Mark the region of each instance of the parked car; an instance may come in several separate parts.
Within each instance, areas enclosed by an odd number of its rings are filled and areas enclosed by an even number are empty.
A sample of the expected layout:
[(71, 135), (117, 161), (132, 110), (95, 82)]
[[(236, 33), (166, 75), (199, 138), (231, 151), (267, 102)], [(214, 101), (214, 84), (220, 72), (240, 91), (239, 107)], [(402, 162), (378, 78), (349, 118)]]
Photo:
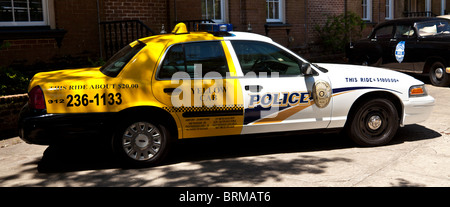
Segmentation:
[(450, 86), (450, 20), (445, 18), (430, 18), (424, 17), (422, 18), (407, 18), (387, 21), (376, 26), (368, 38), (355, 42), (351, 43), (347, 49), (347, 56), (350, 62), (354, 64), (370, 65), (379, 66), (395, 70), (412, 73), (416, 73), (429, 75), (430, 80), (433, 85), (440, 86)]
[[(333, 132), (344, 131), (358, 144), (366, 146), (376, 146), (388, 143), (395, 135), (398, 127), (423, 121), (430, 115), (435, 99), (427, 94), (424, 83), (410, 76), (395, 71), (361, 66), (332, 64), (312, 64), (267, 37), (255, 34), (231, 31), (231, 25), (212, 25), (207, 32), (188, 32), (181, 22), (171, 33), (149, 37), (135, 41), (121, 50), (100, 68), (87, 68), (37, 73), (29, 84), (29, 102), (20, 113), (20, 137), (28, 143), (50, 145), (72, 139), (80, 141), (87, 135), (92, 135), (96, 138), (106, 137), (115, 153), (125, 162), (140, 165), (154, 165), (162, 160), (175, 140), (193, 138), (280, 132)], [(88, 145), (92, 140), (83, 141)]]

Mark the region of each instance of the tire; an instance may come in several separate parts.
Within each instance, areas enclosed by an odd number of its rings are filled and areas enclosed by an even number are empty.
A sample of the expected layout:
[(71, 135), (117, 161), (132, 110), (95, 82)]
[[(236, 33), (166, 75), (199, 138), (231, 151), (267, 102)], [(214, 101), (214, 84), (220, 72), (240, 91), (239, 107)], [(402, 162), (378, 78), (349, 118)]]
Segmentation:
[(432, 85), (444, 87), (450, 85), (450, 79), (449, 74), (446, 73), (446, 70), (445, 65), (440, 62), (436, 62), (432, 64), (432, 65), (429, 72), (429, 77), (432, 84)]
[(356, 113), (350, 118), (349, 123), (346, 127), (347, 135), (357, 144), (363, 146), (380, 146), (389, 143), (395, 135), (399, 127), (399, 119), (396, 107), (394, 105), (391, 101), (381, 98), (368, 100), (357, 107)]
[(165, 157), (167, 155), (171, 145), (170, 133), (165, 126), (159, 123), (145, 120), (135, 120), (122, 123), (117, 131), (114, 135), (112, 140), (113, 150), (117, 156), (125, 165), (135, 167), (147, 167), (159, 164)]

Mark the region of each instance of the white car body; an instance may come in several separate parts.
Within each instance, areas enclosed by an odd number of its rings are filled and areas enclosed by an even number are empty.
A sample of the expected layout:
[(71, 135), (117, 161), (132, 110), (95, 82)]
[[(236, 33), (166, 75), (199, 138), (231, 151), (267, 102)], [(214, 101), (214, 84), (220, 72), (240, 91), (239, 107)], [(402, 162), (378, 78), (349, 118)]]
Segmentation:
[[(247, 111), (249, 107), (249, 96), (251, 92), (246, 91), (244, 87), (250, 85), (261, 85), (262, 89), (259, 94), (271, 93), (275, 94), (284, 92), (303, 91), (312, 92), (315, 81), (322, 80), (330, 84), (332, 91), (332, 97), (329, 105), (324, 108), (320, 108), (313, 104), (306, 108), (298, 109), (296, 113), (290, 113), (282, 118), (276, 119), (277, 116), (282, 115), (284, 111), (293, 109), (287, 108), (276, 108), (265, 114), (265, 116), (258, 119), (243, 126), (242, 134), (300, 130), (343, 128), (345, 125), (350, 114), (350, 110), (354, 103), (361, 97), (366, 94), (377, 92), (383, 92), (391, 94), (398, 98), (401, 102), (402, 114), (400, 121), (400, 126), (421, 122), (427, 119), (430, 115), (435, 102), (434, 98), (428, 95), (417, 97), (410, 97), (409, 93), (410, 87), (415, 86), (423, 85), (424, 83), (408, 75), (398, 72), (381, 68), (340, 64), (316, 64), (328, 70), (328, 72), (323, 72), (314, 66), (312, 66), (319, 75), (300, 77), (260, 78), (245, 78), (239, 79), (241, 84), (244, 97), (244, 107)], [(270, 38), (254, 34), (236, 32), (232, 32), (233, 36), (224, 38), (231, 53), (239, 76), (243, 76), (243, 74), (236, 56), (229, 41), (236, 40), (252, 40), (266, 42), (289, 51), (289, 50), (274, 42)], [(294, 53), (290, 53), (305, 62), (306, 61)]]

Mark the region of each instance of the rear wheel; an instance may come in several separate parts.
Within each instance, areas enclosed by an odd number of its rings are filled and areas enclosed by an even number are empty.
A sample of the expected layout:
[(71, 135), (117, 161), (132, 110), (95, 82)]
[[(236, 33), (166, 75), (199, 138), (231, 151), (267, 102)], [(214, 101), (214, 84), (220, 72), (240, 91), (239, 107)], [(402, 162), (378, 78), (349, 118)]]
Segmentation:
[(450, 85), (450, 78), (446, 71), (445, 65), (440, 62), (435, 62), (431, 67), (430, 69), (429, 76), (431, 83), (436, 86), (446, 86)]
[(377, 99), (369, 100), (358, 106), (355, 114), (350, 119), (346, 129), (348, 136), (356, 143), (363, 146), (377, 146), (386, 144), (390, 142), (396, 133), (399, 126), (399, 120), (396, 108), (392, 102), (386, 99), (378, 98)]
[(170, 132), (166, 128), (166, 127), (159, 123), (142, 120), (136, 120), (134, 121), (124, 122), (120, 128), (118, 129), (113, 138), (113, 148), (118, 157), (127, 164), (138, 167), (155, 165), (161, 162), (167, 154), (170, 147)]

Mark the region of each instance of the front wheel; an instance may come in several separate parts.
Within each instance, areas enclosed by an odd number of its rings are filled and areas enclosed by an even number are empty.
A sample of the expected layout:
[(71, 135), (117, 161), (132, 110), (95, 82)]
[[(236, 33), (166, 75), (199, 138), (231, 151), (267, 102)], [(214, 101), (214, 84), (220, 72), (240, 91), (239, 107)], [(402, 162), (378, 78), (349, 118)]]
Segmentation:
[(120, 159), (127, 164), (138, 167), (155, 165), (161, 162), (168, 152), (170, 145), (170, 134), (164, 126), (158, 123), (141, 120), (137, 121), (131, 121), (123, 123), (121, 127), (118, 129), (113, 138), (113, 149)]
[(399, 126), (399, 120), (397, 110), (393, 103), (387, 99), (377, 98), (379, 99), (370, 100), (358, 106), (355, 114), (350, 119), (346, 129), (348, 136), (356, 143), (363, 146), (378, 146), (386, 144), (393, 138), (396, 133)]
[(448, 74), (446, 73), (446, 69), (444, 65), (440, 62), (436, 62), (431, 66), (429, 74), (430, 82), (431, 80), (432, 85), (439, 86), (446, 86), (450, 85), (450, 78)]

